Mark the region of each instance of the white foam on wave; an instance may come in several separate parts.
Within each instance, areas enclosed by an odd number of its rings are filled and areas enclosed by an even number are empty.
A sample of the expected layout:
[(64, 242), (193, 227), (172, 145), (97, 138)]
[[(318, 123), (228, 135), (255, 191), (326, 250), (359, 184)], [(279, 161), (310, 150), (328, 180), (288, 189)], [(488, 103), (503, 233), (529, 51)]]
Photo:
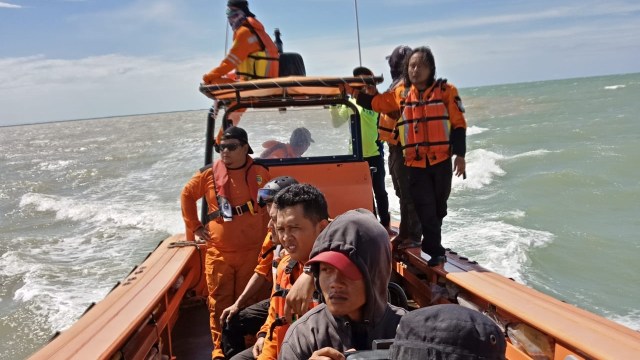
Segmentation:
[(176, 233), (184, 230), (179, 217), (173, 212), (160, 209), (152, 208), (145, 204), (133, 206), (127, 203), (105, 203), (101, 201), (86, 199), (79, 200), (57, 196), (34, 193), (27, 193), (22, 196), (19, 205), (22, 208), (33, 206), (39, 211), (44, 212), (51, 211), (55, 212), (56, 219), (89, 222), (104, 228), (133, 227), (150, 231), (165, 231), (169, 233)]
[(59, 161), (46, 162), (42, 162), (38, 165), (41, 170), (49, 171), (53, 171), (62, 169), (66, 167), (67, 167), (75, 162), (74, 160), (57, 160)]
[(560, 151), (552, 151), (544, 149), (539, 149), (535, 150), (525, 152), (504, 158), (506, 159), (512, 160), (515, 159), (533, 157), (540, 157), (550, 153), (558, 152)]
[(491, 184), (496, 176), (501, 176), (505, 175), (505, 171), (498, 165), (499, 161), (504, 159), (504, 156), (484, 149), (477, 149), (467, 153), (465, 158), (466, 162), (466, 167), (467, 179), (464, 180), (460, 177), (454, 177), (452, 181), (452, 187), (454, 192), (466, 189), (479, 189), (487, 185)]
[(615, 315), (608, 314), (607, 317), (614, 321), (631, 329), (636, 331), (640, 331), (640, 310), (635, 310), (626, 315), (621, 315), (613, 314)]
[[(34, 319), (40, 319), (44, 326), (50, 327), (50, 331), (63, 330), (69, 327), (80, 316), (84, 309), (81, 305), (88, 306), (91, 302), (96, 302), (103, 298), (109, 290), (109, 287), (96, 286), (99, 282), (92, 276), (83, 277), (69, 276), (69, 270), (64, 262), (57, 262), (47, 256), (47, 262), (25, 261), (29, 268), (22, 276), (23, 285), (14, 293), (13, 301), (26, 303), (30, 310), (37, 315)], [(67, 249), (66, 253), (68, 258), (73, 258), (69, 252), (75, 250)], [(66, 291), (60, 291), (61, 286), (66, 287)]]
[(627, 85), (620, 84), (619, 85), (615, 85), (605, 86), (604, 89), (607, 90), (615, 90), (621, 88), (625, 88), (626, 86)]
[[(523, 271), (529, 262), (528, 254), (532, 248), (546, 246), (554, 240), (554, 234), (547, 232), (525, 228), (502, 221), (494, 220), (483, 220), (475, 216), (470, 216), (450, 211), (448, 230), (443, 235), (444, 245), (453, 249), (463, 255), (471, 258), (483, 266), (504, 276), (512, 278), (519, 282), (524, 283)], [(496, 214), (488, 218), (497, 218), (501, 216)]]
[(467, 136), (471, 136), (479, 134), (489, 130), (488, 128), (484, 128), (477, 126), (471, 126), (467, 128), (466, 133)]

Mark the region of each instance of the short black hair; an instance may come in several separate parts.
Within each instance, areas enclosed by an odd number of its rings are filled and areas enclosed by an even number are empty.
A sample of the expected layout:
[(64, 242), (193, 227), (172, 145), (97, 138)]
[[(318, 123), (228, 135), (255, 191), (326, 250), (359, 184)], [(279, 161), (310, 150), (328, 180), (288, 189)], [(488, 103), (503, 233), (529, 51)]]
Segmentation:
[(315, 187), (309, 184), (294, 184), (278, 192), (274, 199), (274, 205), (280, 210), (288, 207), (292, 207), (301, 204), (303, 207), (304, 216), (316, 224), (323, 220), (328, 220), (328, 206), (324, 195)]

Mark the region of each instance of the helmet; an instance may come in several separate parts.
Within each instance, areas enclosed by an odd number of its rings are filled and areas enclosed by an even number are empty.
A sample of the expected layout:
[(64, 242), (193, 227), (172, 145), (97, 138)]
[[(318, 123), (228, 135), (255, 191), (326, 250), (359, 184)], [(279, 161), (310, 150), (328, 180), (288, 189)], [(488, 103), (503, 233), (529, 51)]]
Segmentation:
[(265, 184), (263, 188), (259, 189), (257, 199), (259, 206), (264, 206), (268, 203), (272, 202), (274, 197), (279, 191), (284, 189), (294, 184), (298, 184), (298, 181), (292, 177), (288, 176), (280, 176), (271, 180)]

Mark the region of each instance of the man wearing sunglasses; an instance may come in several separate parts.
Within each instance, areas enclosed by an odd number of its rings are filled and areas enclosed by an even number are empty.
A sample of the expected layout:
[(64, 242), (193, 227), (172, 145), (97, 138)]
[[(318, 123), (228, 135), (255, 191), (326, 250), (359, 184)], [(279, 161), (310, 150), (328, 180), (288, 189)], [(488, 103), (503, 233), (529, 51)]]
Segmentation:
[[(207, 242), (205, 270), (209, 296), (210, 325), (214, 347), (212, 359), (224, 357), (220, 343), (221, 336), (220, 317), (224, 309), (232, 305), (241, 294), (253, 273), (263, 240), (266, 234), (269, 216), (265, 208), (258, 205), (257, 193), (259, 189), (271, 179), (268, 169), (254, 162), (248, 154), (253, 153), (245, 130), (238, 127), (230, 127), (223, 132), (219, 147), (221, 155), (219, 160), (200, 169), (185, 186), (181, 195), (182, 212), (186, 227), (187, 239), (193, 241), (194, 235)], [(204, 196), (207, 202), (209, 222), (204, 225), (199, 219), (197, 213), (197, 201)]]

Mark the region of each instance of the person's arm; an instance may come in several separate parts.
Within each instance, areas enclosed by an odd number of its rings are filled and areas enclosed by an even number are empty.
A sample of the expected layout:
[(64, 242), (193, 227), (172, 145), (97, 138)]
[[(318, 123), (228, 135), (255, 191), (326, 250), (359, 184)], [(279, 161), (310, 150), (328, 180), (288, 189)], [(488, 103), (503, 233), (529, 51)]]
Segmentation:
[(302, 273), (294, 283), (286, 296), (284, 310), (284, 315), (288, 323), (292, 324), (292, 315), (295, 314), (299, 317), (306, 313), (309, 309), (309, 304), (312, 300), (315, 288), (313, 276), (305, 273)]
[(349, 116), (351, 112), (350, 112), (348, 107), (343, 105), (333, 105), (329, 107), (332, 120), (332, 126), (335, 128), (339, 127), (349, 120)]
[(184, 187), (181, 193), (181, 205), (182, 215), (185, 223), (187, 240), (194, 240), (193, 234), (195, 233), (199, 237), (206, 241), (210, 241), (208, 232), (199, 219), (197, 212), (197, 201), (203, 196), (204, 196), (206, 185), (204, 178), (203, 172), (199, 171), (194, 175)]
[(356, 90), (354, 94), (357, 104), (366, 109), (376, 111), (374, 112), (389, 114), (400, 110), (400, 99), (397, 98), (397, 91), (391, 91), (375, 95), (370, 95)]
[(223, 328), (226, 321), (227, 322), (242, 308), (246, 307), (246, 302), (258, 292), (267, 281), (264, 277), (256, 273), (254, 273), (247, 284), (242, 293), (235, 302), (234, 304), (224, 310), (220, 318), (220, 323)]
[(456, 87), (450, 84), (447, 84), (443, 96), (443, 101), (448, 110), (451, 126), (450, 140), (452, 153), (455, 155), (454, 162), (454, 174), (457, 176), (465, 176), (466, 168), (466, 163), (465, 159), (466, 151), (466, 120), (464, 116), (464, 107)]
[(275, 306), (275, 302), (272, 297), (270, 302), (267, 320), (266, 320), (257, 335), (258, 340), (254, 346), (253, 351), (254, 356), (258, 359), (272, 359), (276, 357), (277, 351), (277, 342), (276, 331), (273, 332), (273, 336), (271, 340), (269, 340), (270, 332), (272, 325), (276, 319), (277, 313)]
[(260, 50), (260, 46), (258, 41), (250, 41), (252, 37), (256, 36), (245, 26), (241, 26), (235, 33), (233, 44), (229, 52), (219, 65), (203, 76), (203, 80), (205, 84), (209, 84), (222, 77), (231, 71), (237, 68), (239, 64), (246, 60), (249, 54)]

